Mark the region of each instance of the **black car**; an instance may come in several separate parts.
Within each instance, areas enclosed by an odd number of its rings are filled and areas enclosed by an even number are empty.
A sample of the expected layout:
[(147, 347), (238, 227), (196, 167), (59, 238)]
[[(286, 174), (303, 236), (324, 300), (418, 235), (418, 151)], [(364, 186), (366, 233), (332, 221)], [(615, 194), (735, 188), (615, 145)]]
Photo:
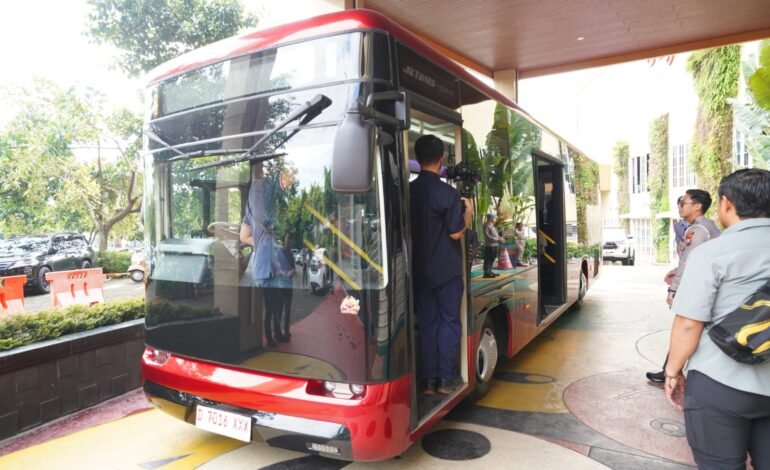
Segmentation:
[(51, 290), (45, 278), (45, 273), (53, 271), (65, 271), (77, 269), (86, 269), (92, 267), (94, 255), (84, 236), (74, 233), (59, 233), (51, 235), (14, 236), (4, 240), (0, 240), (0, 277), (22, 275), (27, 275), (27, 283), (25, 287), (34, 288), (40, 292), (47, 293)]

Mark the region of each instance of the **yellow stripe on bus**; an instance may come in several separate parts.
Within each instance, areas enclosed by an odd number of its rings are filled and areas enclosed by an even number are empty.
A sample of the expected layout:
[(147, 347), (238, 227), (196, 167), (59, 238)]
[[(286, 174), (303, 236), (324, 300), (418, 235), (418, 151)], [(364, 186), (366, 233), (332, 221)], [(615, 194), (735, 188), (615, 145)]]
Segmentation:
[(550, 237), (541, 230), (539, 230), (539, 233), (547, 240), (551, 243), (554, 244), (556, 244), (555, 240)]
[(543, 253), (544, 257), (545, 257), (550, 261), (555, 264), (556, 263), (555, 259), (551, 257), (551, 256), (544, 252)]
[(328, 228), (352, 249), (357, 253), (381, 274), (384, 274), (382, 267), (376, 263), (367, 255), (365, 251), (345, 235), (326, 218), (308, 204), (304, 202), (304, 207), (316, 218), (324, 225)]
[[(322, 255), (324, 262), (336, 273), (355, 290), (361, 290), (361, 287), (348, 276), (345, 272), (329, 259), (326, 255)], [(304, 244), (311, 250), (315, 250), (315, 246), (308, 241), (309, 240), (304, 240)]]

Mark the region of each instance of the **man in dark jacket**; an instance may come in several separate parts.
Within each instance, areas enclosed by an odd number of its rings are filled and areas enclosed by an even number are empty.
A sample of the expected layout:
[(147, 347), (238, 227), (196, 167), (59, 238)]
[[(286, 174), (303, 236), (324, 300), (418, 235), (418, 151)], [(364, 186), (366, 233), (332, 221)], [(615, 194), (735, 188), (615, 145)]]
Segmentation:
[(424, 135), (415, 142), (415, 153), (421, 168), (419, 176), (410, 185), (414, 294), (420, 335), (421, 375), (423, 382), (423, 393), (429, 395), (435, 393), (448, 394), (453, 391), (458, 374), (456, 364), (461, 332), (460, 309), (464, 286), (461, 242), (465, 231), (470, 225), (473, 210), (472, 205), (451, 186), (441, 180), (439, 173), (444, 157), (444, 147), (442, 141), (433, 135)]

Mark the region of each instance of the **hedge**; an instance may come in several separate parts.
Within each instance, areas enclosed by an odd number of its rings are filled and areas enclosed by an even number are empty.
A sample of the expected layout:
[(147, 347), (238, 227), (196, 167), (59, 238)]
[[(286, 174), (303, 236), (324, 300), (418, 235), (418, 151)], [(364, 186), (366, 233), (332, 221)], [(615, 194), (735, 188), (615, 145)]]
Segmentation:
[(103, 268), (103, 273), (124, 273), (128, 271), (132, 252), (128, 251), (106, 251), (98, 253), (96, 260), (96, 265)]
[(0, 321), (0, 351), (8, 350), (37, 342), (54, 339), (64, 335), (90, 330), (99, 327), (117, 324), (128, 321), (145, 317), (145, 305), (144, 296), (129, 299), (113, 301), (92, 306), (74, 306), (62, 309), (48, 310), (35, 313), (13, 315)]

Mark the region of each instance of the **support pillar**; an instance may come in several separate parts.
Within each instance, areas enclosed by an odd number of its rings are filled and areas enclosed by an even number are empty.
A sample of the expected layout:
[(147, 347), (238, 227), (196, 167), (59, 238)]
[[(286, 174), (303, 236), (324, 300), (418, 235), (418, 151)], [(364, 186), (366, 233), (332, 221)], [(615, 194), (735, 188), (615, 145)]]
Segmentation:
[(507, 97), (515, 102), (518, 102), (518, 70), (514, 69), (510, 69), (506, 70), (495, 71), (493, 75), (495, 89)]

